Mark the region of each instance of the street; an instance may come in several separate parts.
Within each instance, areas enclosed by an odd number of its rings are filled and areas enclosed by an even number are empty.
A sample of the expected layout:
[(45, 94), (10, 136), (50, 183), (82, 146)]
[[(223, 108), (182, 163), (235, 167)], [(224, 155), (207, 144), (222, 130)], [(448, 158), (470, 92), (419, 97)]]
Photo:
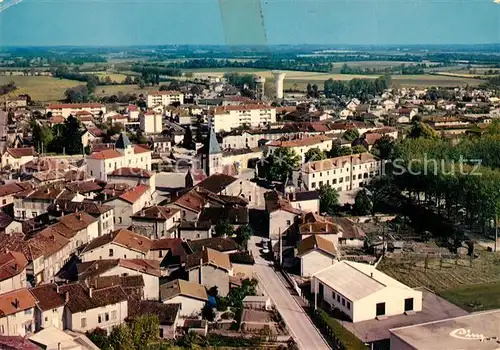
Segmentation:
[(253, 236), (249, 242), (249, 246), (255, 259), (255, 272), (258, 274), (259, 284), (272, 300), (285, 321), (291, 334), (297, 343), (300, 349), (305, 350), (313, 349), (315, 350), (330, 349), (330, 347), (325, 341), (302, 308), (290, 294), (267, 261), (260, 256), (260, 249), (257, 243), (261, 241), (261, 237)]

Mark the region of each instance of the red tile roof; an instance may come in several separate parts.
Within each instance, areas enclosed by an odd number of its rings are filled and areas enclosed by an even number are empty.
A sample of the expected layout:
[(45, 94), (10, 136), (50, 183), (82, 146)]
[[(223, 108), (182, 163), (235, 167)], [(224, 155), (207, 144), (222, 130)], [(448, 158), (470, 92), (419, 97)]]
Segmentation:
[(28, 264), (28, 262), (26, 258), (23, 254), (18, 252), (11, 251), (4, 253), (0, 253), (0, 282), (13, 277), (19, 274), (25, 269)]
[(53, 116), (48, 120), (53, 124), (60, 124), (64, 123), (65, 119), (64, 117), (57, 115)]
[(150, 188), (149, 186), (142, 184), (141, 184), (126, 192), (118, 197), (132, 204), (136, 202), (139, 198), (147, 192)]
[(79, 103), (73, 104), (69, 103), (71, 104), (49, 104), (47, 108), (48, 109), (72, 109), (93, 108), (101, 108), (105, 106), (103, 104), (95, 103)]
[(71, 313), (79, 313), (85, 311), (123, 302), (127, 300), (127, 296), (121, 286), (114, 286), (102, 289), (90, 291), (83, 283), (74, 283), (61, 286), (59, 290), (63, 293), (69, 292), (69, 299), (67, 306)]
[(46, 283), (30, 289), (31, 294), (37, 299), (37, 306), (43, 311), (54, 309), (65, 305), (65, 298), (61, 295), (57, 284), (53, 283)]
[(84, 110), (80, 111), (77, 111), (75, 114), (75, 116), (93, 116), (93, 114), (91, 112)]
[(35, 151), (33, 147), (29, 147), (27, 148), (7, 148), (7, 151), (12, 157), (17, 158), (33, 156), (35, 155)]
[(170, 218), (176, 214), (180, 212), (180, 209), (172, 208), (164, 206), (159, 206), (155, 205), (150, 207), (144, 208), (140, 211), (132, 215), (131, 218), (136, 219), (145, 219), (143, 220), (151, 219), (159, 221), (164, 221)]
[(154, 91), (156, 92), (151, 92), (150, 95), (178, 95), (182, 94), (181, 92), (177, 91)]
[(134, 177), (141, 178), (148, 178), (152, 177), (152, 173), (144, 169), (139, 168), (127, 167), (123, 167), (113, 171), (110, 175), (113, 176)]
[(107, 244), (112, 243), (119, 245), (126, 248), (144, 253), (147, 253), (150, 249), (152, 242), (149, 238), (146, 237), (129, 230), (125, 229), (119, 229), (109, 234), (98, 237), (92, 240), (85, 248), (82, 253), (90, 251)]
[(42, 348), (29, 341), (28, 337), (14, 336), (6, 336), (0, 335), (0, 349), (5, 350), (41, 350)]
[(138, 146), (134, 146), (134, 152), (135, 154), (142, 153), (151, 152), (151, 150), (147, 149), (143, 148), (145, 147)]
[(6, 293), (0, 295), (0, 316), (2, 317), (15, 314), (31, 308), (34, 308), (36, 304), (36, 298), (31, 294), (27, 288), (23, 288)]
[(279, 147), (295, 147), (310, 146), (318, 144), (327, 141), (332, 141), (332, 139), (333, 138), (322, 135), (317, 136), (299, 138), (294, 140), (279, 141), (281, 140), (274, 141), (269, 143), (268, 146)]
[(95, 152), (90, 155), (89, 158), (93, 159), (97, 159), (101, 160), (110, 159), (121, 157), (122, 157), (122, 154), (119, 152), (113, 149), (107, 149), (99, 152)]

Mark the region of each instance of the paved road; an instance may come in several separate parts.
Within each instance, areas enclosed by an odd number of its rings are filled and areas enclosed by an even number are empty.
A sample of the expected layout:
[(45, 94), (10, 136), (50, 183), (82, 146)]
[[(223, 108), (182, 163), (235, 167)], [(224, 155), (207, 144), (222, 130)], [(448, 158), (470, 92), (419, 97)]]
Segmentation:
[(290, 294), (276, 274), (273, 268), (269, 266), (269, 262), (260, 257), (259, 248), (256, 244), (262, 238), (254, 236), (250, 239), (249, 246), (252, 251), (256, 261), (255, 268), (259, 280), (259, 284), (271, 298), (285, 321), (293, 337), (301, 350), (322, 350), (331, 349), (320, 334), (304, 311), (298, 304)]

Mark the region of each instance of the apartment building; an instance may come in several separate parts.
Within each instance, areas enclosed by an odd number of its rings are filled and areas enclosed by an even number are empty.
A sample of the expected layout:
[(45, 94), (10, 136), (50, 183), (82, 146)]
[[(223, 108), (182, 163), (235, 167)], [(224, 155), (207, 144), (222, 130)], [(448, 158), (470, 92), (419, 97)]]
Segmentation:
[(163, 117), (161, 113), (156, 113), (153, 111), (147, 111), (139, 117), (140, 128), (144, 133), (149, 134), (157, 134), (161, 133), (163, 129), (163, 125), (162, 121)]
[(146, 149), (136, 145), (132, 145), (125, 133), (121, 133), (119, 138), (116, 143), (114, 149), (107, 149), (99, 152), (95, 152), (86, 157), (87, 169), (90, 176), (100, 180), (107, 181), (107, 175), (112, 172), (120, 168), (127, 167), (142, 168), (140, 169), (151, 170), (151, 150)]
[(76, 113), (84, 111), (89, 112), (94, 115), (99, 115), (102, 111), (102, 115), (106, 113), (106, 108), (103, 104), (95, 103), (85, 103), (73, 104), (49, 104), (46, 109), (47, 113), (51, 112), (53, 116), (61, 116), (65, 118), (71, 115), (76, 115)]
[(115, 198), (108, 200), (105, 204), (114, 207), (114, 225), (118, 228), (124, 228), (129, 227), (132, 223), (131, 216), (140, 210), (145, 206), (151, 204), (153, 197), (154, 189), (153, 189), (146, 185), (141, 184), (127, 191)]
[(246, 126), (251, 127), (262, 127), (276, 122), (276, 108), (264, 105), (245, 105), (243, 106), (232, 106), (218, 107), (211, 111), (210, 119), (215, 132), (226, 131)]
[(277, 149), (282, 148), (291, 148), (295, 153), (297, 155), (301, 157), (302, 164), (305, 160), (305, 155), (310, 149), (317, 148), (323, 151), (331, 151), (333, 143), (333, 138), (328, 136), (322, 135), (307, 137), (300, 135), (295, 138), (291, 139), (290, 138), (274, 141), (267, 144), (269, 154), (273, 154)]
[(293, 172), (293, 177), (294, 181), (301, 181), (306, 188), (312, 190), (318, 189), (323, 185), (329, 185), (335, 188), (339, 191), (346, 191), (358, 188), (366, 184), (374, 177), (380, 175), (382, 163), (378, 158), (368, 153), (351, 155), (311, 162), (303, 164), (299, 170)]
[(161, 106), (168, 106), (176, 104), (180, 105), (184, 104), (184, 94), (178, 91), (159, 91), (148, 94), (147, 99), (147, 107), (150, 108), (160, 105)]

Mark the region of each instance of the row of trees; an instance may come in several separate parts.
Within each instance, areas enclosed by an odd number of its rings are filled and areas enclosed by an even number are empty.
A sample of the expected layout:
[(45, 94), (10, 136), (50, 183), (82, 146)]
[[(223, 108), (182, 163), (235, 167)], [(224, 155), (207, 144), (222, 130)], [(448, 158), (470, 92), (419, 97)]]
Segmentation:
[(328, 79), (324, 84), (324, 93), (327, 98), (330, 98), (338, 96), (356, 97), (362, 100), (367, 100), (369, 96), (380, 94), (386, 89), (390, 87), (392, 82), (390, 75), (386, 75), (375, 79), (353, 79), (349, 81), (343, 81)]
[(40, 125), (36, 120), (32, 120), (30, 125), (33, 133), (33, 144), (38, 152), (50, 152), (70, 154), (82, 154), (84, 150), (82, 145), (81, 138), (83, 131), (80, 121), (76, 118), (70, 115), (63, 124), (58, 124), (52, 127), (44, 125)]
[(14, 81), (12, 81), (8, 83), (0, 86), (0, 95), (1, 95), (7, 94), (17, 89), (16, 85)]
[(428, 66), (424, 63), (420, 63), (413, 65), (406, 65), (404, 64), (393, 66), (381, 68), (373, 68), (353, 67), (346, 64), (343, 65), (340, 71), (341, 74), (372, 74), (376, 75), (385, 74), (396, 74), (407, 75), (426, 74), (424, 69)]

